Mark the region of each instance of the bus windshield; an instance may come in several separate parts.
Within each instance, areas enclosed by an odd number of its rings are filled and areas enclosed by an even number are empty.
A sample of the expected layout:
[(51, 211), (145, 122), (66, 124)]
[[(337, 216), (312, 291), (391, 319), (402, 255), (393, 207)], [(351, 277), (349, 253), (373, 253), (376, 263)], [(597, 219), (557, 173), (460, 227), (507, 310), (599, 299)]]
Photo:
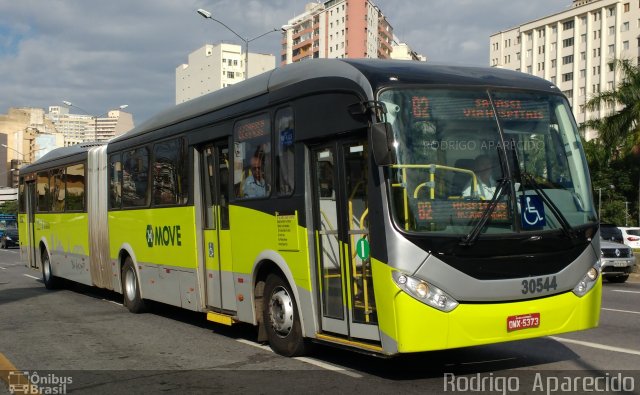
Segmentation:
[(387, 121), (393, 126), (397, 163), (387, 168), (392, 215), (399, 228), (405, 231), (463, 235), (476, 231), (483, 233), (505, 233), (547, 230), (569, 230), (596, 220), (590, 190), (589, 177), (580, 139), (567, 102), (562, 96), (546, 93), (521, 91), (392, 88), (382, 91), (378, 97), (387, 109)]

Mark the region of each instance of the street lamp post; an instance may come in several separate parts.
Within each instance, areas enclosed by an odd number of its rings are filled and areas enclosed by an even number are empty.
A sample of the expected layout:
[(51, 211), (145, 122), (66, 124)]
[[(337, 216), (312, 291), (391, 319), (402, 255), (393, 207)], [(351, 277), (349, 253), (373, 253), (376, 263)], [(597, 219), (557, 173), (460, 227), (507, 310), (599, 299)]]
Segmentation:
[(284, 25), (279, 29), (275, 28), (257, 36), (250, 39), (242, 36), (236, 32), (224, 23), (212, 17), (212, 13), (206, 10), (202, 9), (198, 9), (196, 12), (206, 19), (209, 19), (218, 23), (222, 25), (240, 39), (244, 43), (245, 57), (245, 80), (249, 78), (248, 74), (249, 70), (248, 64), (249, 54), (249, 43), (268, 34), (279, 31), (286, 31), (291, 25)]
[[(63, 100), (63, 104), (64, 104), (69, 107), (74, 107), (84, 112), (85, 114), (90, 116), (94, 121), (94, 137), (93, 141), (97, 141), (97, 127), (98, 121), (97, 123), (98, 118), (99, 118), (109, 113), (109, 111), (99, 115), (93, 115), (87, 111), (80, 107), (79, 107), (71, 102), (66, 100)], [(125, 104), (123, 105), (118, 106), (118, 109), (122, 110), (128, 107), (129, 106)]]
[[(604, 188), (597, 188), (598, 192), (598, 220), (601, 221), (601, 203), (602, 189)], [(616, 187), (613, 185), (609, 185), (609, 188), (613, 190)]]

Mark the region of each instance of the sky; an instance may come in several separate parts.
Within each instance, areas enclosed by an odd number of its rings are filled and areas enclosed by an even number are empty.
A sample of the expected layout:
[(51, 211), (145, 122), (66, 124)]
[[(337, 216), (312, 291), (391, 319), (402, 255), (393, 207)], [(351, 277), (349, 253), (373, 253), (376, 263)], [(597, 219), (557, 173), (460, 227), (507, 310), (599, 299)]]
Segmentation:
[[(111, 109), (126, 104), (137, 125), (175, 104), (175, 68), (188, 61), (188, 54), (208, 43), (216, 44), (222, 42), (241, 44), (240, 40), (222, 26), (197, 14), (196, 10), (203, 7), (243, 37), (252, 38), (287, 23), (289, 19), (303, 12), (308, 1), (298, 0), (66, 0), (0, 0), (0, 114), (6, 114), (10, 107), (32, 107), (48, 109), (51, 105), (62, 105), (63, 100), (73, 103), (72, 113), (102, 115)], [(543, 17), (563, 11), (571, 5), (571, 0), (374, 0), (394, 29), (396, 36), (433, 63), (482, 66), (489, 66), (489, 38), (491, 34)], [(280, 33), (272, 33), (250, 43), (250, 52), (271, 53), (280, 58)]]

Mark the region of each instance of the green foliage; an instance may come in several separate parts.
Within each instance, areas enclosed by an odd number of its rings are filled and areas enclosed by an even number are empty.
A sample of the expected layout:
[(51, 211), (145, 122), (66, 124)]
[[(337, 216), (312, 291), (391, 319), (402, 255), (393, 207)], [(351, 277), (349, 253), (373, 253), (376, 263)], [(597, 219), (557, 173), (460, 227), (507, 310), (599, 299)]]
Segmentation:
[(13, 200), (15, 201), (8, 201), (1, 203), (0, 204), (0, 213), (5, 214), (12, 214), (17, 216), (18, 214), (18, 204), (17, 200)]
[(619, 108), (603, 118), (588, 120), (580, 126), (583, 130), (589, 128), (598, 130), (598, 139), (583, 142), (590, 169), (596, 206), (601, 195), (601, 221), (620, 225), (638, 226), (638, 212), (640, 165), (640, 69), (632, 60), (618, 59), (613, 61), (616, 71), (621, 73), (623, 79), (613, 90), (601, 92), (589, 100), (586, 106), (588, 110), (596, 110), (602, 108)]

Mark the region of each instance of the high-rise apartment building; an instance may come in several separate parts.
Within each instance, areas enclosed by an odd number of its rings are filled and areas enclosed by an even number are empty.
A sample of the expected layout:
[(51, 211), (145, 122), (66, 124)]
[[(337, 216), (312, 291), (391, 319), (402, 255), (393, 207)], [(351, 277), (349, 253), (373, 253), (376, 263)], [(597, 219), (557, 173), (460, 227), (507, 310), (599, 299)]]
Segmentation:
[[(526, 23), (510, 29), (493, 34), (490, 38), (490, 66), (516, 70), (545, 78), (557, 86), (568, 98), (573, 107), (574, 114), (578, 123), (591, 119), (596, 119), (610, 114), (614, 109), (604, 107), (592, 112), (586, 111), (585, 104), (593, 95), (605, 90), (611, 90), (620, 82), (621, 76), (613, 67), (612, 59), (633, 59), (635, 64), (639, 59), (640, 39), (640, 0), (573, 0), (571, 7), (565, 11)], [(588, 140), (597, 136), (595, 131), (587, 131), (584, 137)]]
[[(207, 44), (188, 55), (188, 64), (182, 64), (176, 68), (176, 104), (181, 103), (244, 80), (245, 66), (245, 56), (240, 45), (222, 43), (215, 45)], [(265, 54), (249, 53), (249, 78), (275, 68), (275, 56)]]
[(293, 18), (288, 21), (289, 28), (283, 33), (281, 59), (282, 65), (312, 58), (380, 58), (385, 59), (391, 57), (393, 40), (393, 29), (378, 7), (368, 0), (331, 0), (320, 3), (310, 3), (306, 5), (305, 12)]
[(90, 141), (105, 141), (131, 130), (134, 126), (132, 114), (119, 110), (111, 110), (102, 115), (73, 114), (69, 113), (69, 108), (61, 106), (50, 106), (46, 117), (53, 122), (57, 131), (64, 135), (64, 146), (68, 146)]

